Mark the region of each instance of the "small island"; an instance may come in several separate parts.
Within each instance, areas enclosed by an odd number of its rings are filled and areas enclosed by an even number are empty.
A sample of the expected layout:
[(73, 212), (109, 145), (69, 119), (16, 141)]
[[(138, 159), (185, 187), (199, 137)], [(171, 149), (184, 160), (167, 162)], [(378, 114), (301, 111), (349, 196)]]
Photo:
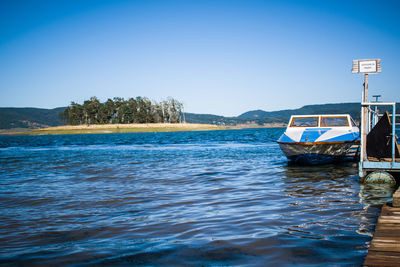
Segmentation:
[(144, 97), (129, 98), (128, 100), (119, 97), (115, 97), (102, 103), (94, 96), (84, 102), (82, 105), (74, 102), (69, 106), (60, 112), (59, 116), (67, 125), (37, 129), (22, 134), (31, 135), (73, 134), (125, 133), (142, 132), (161, 132), (214, 130), (227, 129), (228, 127), (206, 124), (186, 123), (183, 111), (183, 104), (171, 97), (159, 103)]

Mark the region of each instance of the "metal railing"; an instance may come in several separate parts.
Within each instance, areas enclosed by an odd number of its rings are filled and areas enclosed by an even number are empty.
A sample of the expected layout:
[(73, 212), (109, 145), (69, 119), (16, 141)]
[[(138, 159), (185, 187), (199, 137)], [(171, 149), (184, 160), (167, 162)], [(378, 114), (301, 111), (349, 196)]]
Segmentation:
[[(378, 118), (377, 109), (373, 110), (372, 107), (383, 106), (392, 106), (392, 111), (391, 116), (392, 129), (391, 137), (392, 141), (391, 154), (392, 165), (395, 161), (395, 155), (396, 133), (396, 117), (400, 117), (400, 114), (396, 114), (396, 102), (385, 102), (387, 103), (380, 102), (366, 103), (362, 102), (361, 105), (361, 140), (360, 161), (361, 164), (364, 161), (368, 161), (366, 150), (366, 136), (376, 124), (378, 122)], [(367, 108), (367, 113), (364, 112), (364, 108)], [(363, 126), (364, 123), (367, 127)]]

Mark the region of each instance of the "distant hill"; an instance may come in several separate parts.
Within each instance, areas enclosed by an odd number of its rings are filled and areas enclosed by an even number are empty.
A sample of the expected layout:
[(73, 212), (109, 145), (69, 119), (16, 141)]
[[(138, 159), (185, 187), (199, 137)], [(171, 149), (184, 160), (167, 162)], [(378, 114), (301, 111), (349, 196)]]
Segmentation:
[(201, 114), (189, 113), (185, 113), (185, 116), (186, 122), (191, 123), (213, 124), (222, 125), (220, 124), (230, 125), (234, 125), (240, 123), (245, 123), (247, 119), (243, 119), (236, 117), (227, 117), (209, 114)]
[(238, 118), (250, 120), (255, 120), (259, 122), (287, 122), (291, 115), (296, 115), (319, 114), (350, 114), (354, 120), (360, 120), (361, 103), (340, 103), (338, 104), (329, 104), (311, 105), (307, 105), (302, 107), (298, 109), (292, 109), (276, 111), (269, 112), (261, 110), (249, 111), (242, 114), (238, 116)]
[(31, 129), (62, 125), (65, 124), (60, 120), (59, 115), (60, 111), (65, 110), (65, 106), (60, 108), (51, 109), (31, 108), (0, 108), (0, 129), (25, 128), (29, 128)]
[[(203, 114), (185, 113), (186, 122), (191, 123), (216, 124), (219, 125), (230, 125), (252, 123), (260, 124), (269, 123), (287, 123), (291, 115), (320, 114), (350, 114), (356, 121), (360, 121), (360, 113), (361, 107), (360, 103), (339, 103), (337, 104), (331, 104), (309, 105), (304, 106), (298, 109), (292, 109), (268, 112), (261, 110), (248, 111), (236, 117), (227, 117), (209, 114)], [(51, 109), (29, 108), (0, 108), (0, 129), (27, 128), (31, 129), (52, 126), (64, 125), (65, 123), (59, 117), (59, 113), (66, 108), (64, 106), (59, 108)], [(396, 109), (400, 111), (400, 106), (398, 103)]]

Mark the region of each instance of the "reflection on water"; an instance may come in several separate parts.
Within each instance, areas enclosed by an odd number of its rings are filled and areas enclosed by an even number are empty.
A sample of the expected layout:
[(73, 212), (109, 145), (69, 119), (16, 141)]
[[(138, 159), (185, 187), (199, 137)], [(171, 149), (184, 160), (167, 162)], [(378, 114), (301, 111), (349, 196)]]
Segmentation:
[(389, 202), (392, 200), (392, 196), (395, 191), (396, 191), (397, 187), (396, 185), (392, 184), (376, 184), (370, 183), (372, 184), (361, 184), (360, 187), (360, 192), (359, 196), (360, 198), (360, 202), (365, 205), (380, 206), (384, 204), (385, 202)]
[(289, 166), (275, 141), (283, 129), (251, 129), (231, 131), (97, 135), (0, 137), (0, 243), (0, 264), (47, 264), (64, 265), (75, 264), (171, 266), (214, 265), (267, 266), (301, 264), (309, 266), (334, 265), (361, 265), (365, 257), (381, 205), (390, 199), (393, 188), (358, 184), (357, 164), (350, 163), (315, 166)]

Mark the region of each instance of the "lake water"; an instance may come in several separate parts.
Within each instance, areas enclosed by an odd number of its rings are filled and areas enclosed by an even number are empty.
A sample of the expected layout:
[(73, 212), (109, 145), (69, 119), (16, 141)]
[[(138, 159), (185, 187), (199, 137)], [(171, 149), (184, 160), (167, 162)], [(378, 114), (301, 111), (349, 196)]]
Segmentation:
[(386, 186), (365, 186), (359, 184), (356, 163), (315, 166), (290, 166), (275, 141), (284, 129), (249, 129), (236, 130), (193, 132), (44, 136), (0, 136), (0, 265), (47, 264), (81, 266), (97, 264), (101, 265), (190, 266), (222, 266), (353, 265), (362, 265), (382, 204), (390, 199), (394, 188)]

